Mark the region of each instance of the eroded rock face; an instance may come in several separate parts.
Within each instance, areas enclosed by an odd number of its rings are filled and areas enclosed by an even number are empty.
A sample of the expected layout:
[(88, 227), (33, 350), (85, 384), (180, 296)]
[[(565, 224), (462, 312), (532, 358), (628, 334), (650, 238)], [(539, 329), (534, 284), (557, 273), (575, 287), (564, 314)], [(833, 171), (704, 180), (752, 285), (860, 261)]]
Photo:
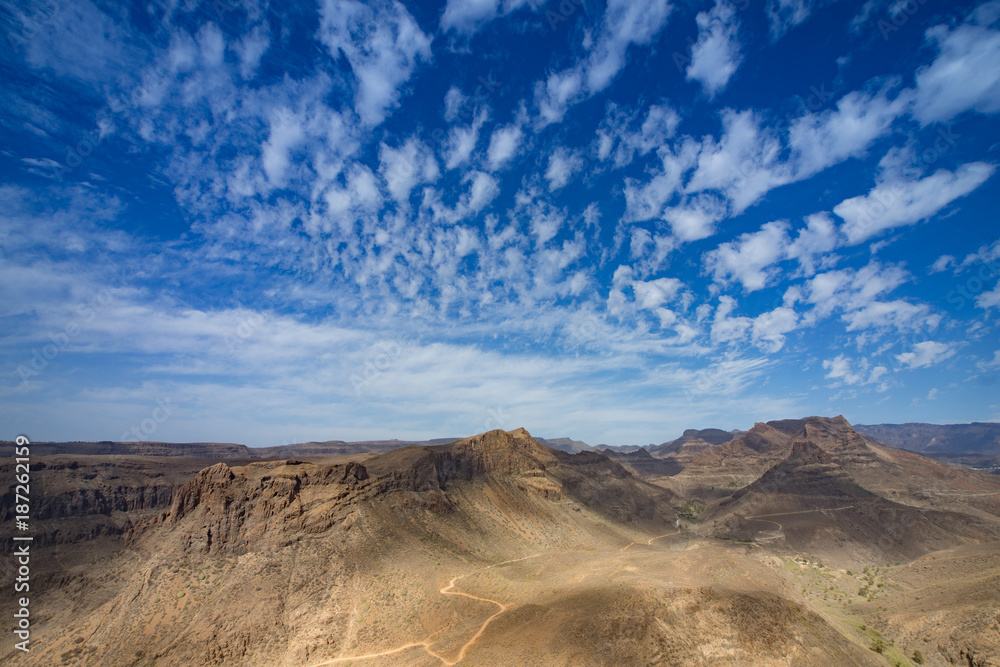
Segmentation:
[(253, 548), (270, 548), (284, 540), (277, 534), (316, 533), (338, 526), (349, 530), (360, 505), (376, 501), (403, 512), (419, 506), (438, 514), (448, 514), (457, 502), (454, 497), (467, 483), (482, 484), (554, 502), (565, 497), (605, 512), (622, 522), (672, 520), (670, 492), (642, 482), (621, 465), (598, 452), (583, 452), (573, 455), (551, 449), (535, 441), (524, 429), (509, 432), (494, 431), (441, 446), (403, 448), (369, 460), (365, 464), (319, 465), (297, 461), (257, 462), (235, 468), (221, 462), (205, 469), (175, 492), (169, 511), (130, 534), (130, 540), (138, 540), (162, 524), (185, 532), (185, 549), (215, 553), (242, 553)]
[[(120, 536), (136, 523), (169, 507), (175, 490), (208, 462), (203, 460), (173, 459), (174, 466), (163, 465), (162, 460), (150, 457), (145, 459), (95, 456), (64, 456), (34, 459), (31, 464), (32, 477), (31, 510), (35, 545), (68, 545), (102, 536)], [(10, 487), (4, 495), (0, 507), (0, 521), (12, 521), (14, 506), (14, 489)], [(11, 544), (7, 541), (0, 544), (0, 552), (9, 552)], [(13, 464), (0, 465), (0, 474), (7, 469), (12, 474)]]
[(808, 442), (815, 445), (831, 457), (834, 462), (856, 476), (868, 473), (874, 475), (887, 473), (890, 464), (881, 457), (870, 440), (854, 431), (850, 424), (841, 415), (833, 418), (815, 417), (793, 420), (780, 420), (756, 424), (747, 432), (729, 441), (696, 454), (690, 460), (681, 475), (692, 480), (724, 486), (734, 479), (742, 487), (791, 455), (795, 443)]

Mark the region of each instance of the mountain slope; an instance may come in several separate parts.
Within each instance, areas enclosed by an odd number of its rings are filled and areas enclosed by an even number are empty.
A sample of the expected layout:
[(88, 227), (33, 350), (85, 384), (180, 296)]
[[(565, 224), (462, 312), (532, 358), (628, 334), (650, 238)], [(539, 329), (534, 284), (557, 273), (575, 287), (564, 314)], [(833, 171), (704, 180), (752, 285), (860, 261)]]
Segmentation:
[(1000, 537), (1000, 520), (974, 517), (969, 514), (914, 507), (890, 501), (860, 486), (849, 472), (835, 462), (834, 457), (813, 441), (802, 440), (795, 443), (788, 457), (768, 470), (757, 480), (723, 500), (709, 515), (715, 528), (748, 539), (764, 536), (767, 540), (779, 539), (789, 547), (841, 562), (892, 562), (902, 559), (908, 560), (961, 542), (970, 543)]
[(994, 476), (958, 469), (934, 460), (888, 446), (854, 430), (842, 415), (833, 418), (817, 417), (759, 423), (743, 435), (694, 456), (682, 472), (669, 479), (669, 487), (682, 495), (696, 495), (703, 498), (718, 497), (714, 490), (742, 488), (759, 478), (764, 472), (789, 456), (796, 442), (810, 441), (829, 455), (836, 464), (847, 470), (861, 487), (890, 499), (917, 505), (939, 504), (959, 495), (967, 500), (980, 493), (975, 503), (985, 511), (993, 511), (1000, 502), (1000, 496), (988, 495), (1000, 490), (1000, 481)]
[(935, 453), (952, 454), (975, 454), (1000, 456), (1000, 423), (974, 423), (967, 424), (955, 424), (943, 425), (920, 423), (856, 425), (855, 429), (880, 441), (902, 449), (927, 454)]
[[(984, 611), (996, 603), (997, 551), (997, 516), (987, 512), (980, 476), (864, 439), (840, 418), (772, 421), (692, 457), (717, 462), (726, 476), (737, 468), (755, 476), (741, 489), (700, 488), (689, 500), (639, 478), (634, 472), (656, 473), (673, 462), (641, 452), (627, 455), (554, 451), (523, 430), (494, 431), (447, 443), (345, 457), (217, 462), (195, 473), (188, 458), (155, 459), (158, 465), (176, 467), (169, 476), (117, 457), (94, 457), (90, 463), (58, 457), (39, 462), (39, 480), (64, 482), (61, 487), (42, 486), (39, 506), (64, 513), (63, 522), (105, 506), (128, 537), (64, 532), (65, 542), (40, 541), (32, 555), (32, 656), (39, 664), (206, 665), (497, 667), (513, 664), (566, 665), (880, 665), (886, 660), (869, 650), (873, 627), (905, 649), (935, 647), (948, 659), (999, 654), (1000, 644)], [(867, 575), (866, 582), (839, 567), (883, 566), (942, 549), (964, 549), (961, 559), (927, 558), (939, 574), (928, 580), (921, 565), (896, 598), (872, 597), (898, 588), (890, 574)], [(886, 600), (897, 615), (911, 591), (947, 602), (947, 617), (961, 632), (941, 627), (932, 616), (907, 616), (907, 628), (887, 624)], [(905, 484), (920, 482), (926, 504), (917, 508), (882, 497), (873, 478), (901, 474)], [(827, 568), (803, 565), (804, 558), (822, 558)], [(0, 614), (13, 613), (9, 600), (0, 602)], [(3, 559), (0, 572), (11, 575), (11, 559)], [(934, 604), (922, 600), (920, 608), (932, 615)], [(14, 661), (13, 648), (0, 661)]]

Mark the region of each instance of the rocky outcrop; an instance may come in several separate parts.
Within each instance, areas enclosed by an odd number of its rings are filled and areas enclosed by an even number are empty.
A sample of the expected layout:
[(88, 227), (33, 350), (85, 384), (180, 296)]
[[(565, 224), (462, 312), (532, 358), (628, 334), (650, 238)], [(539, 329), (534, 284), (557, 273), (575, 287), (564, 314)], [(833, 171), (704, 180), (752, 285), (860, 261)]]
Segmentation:
[(757, 481), (733, 494), (735, 500), (751, 493), (772, 493), (791, 494), (803, 496), (823, 496), (827, 498), (856, 499), (871, 499), (875, 496), (858, 485), (847, 471), (835, 462), (832, 456), (816, 444), (809, 441), (799, 441), (794, 444), (790, 455), (781, 462), (764, 473)]
[(849, 423), (841, 416), (831, 418), (815, 417), (793, 420), (781, 420), (756, 424), (746, 433), (718, 446), (693, 456), (683, 474), (694, 477), (701, 475), (707, 479), (714, 477), (758, 477), (768, 469), (790, 456), (796, 443), (809, 442), (826, 452), (834, 462), (853, 473), (867, 467), (878, 466), (884, 463), (870, 445), (869, 440), (854, 431)]
[[(67, 545), (105, 536), (120, 536), (141, 521), (155, 516), (170, 506), (176, 489), (193, 477), (206, 464), (204, 460), (173, 457), (169, 459), (139, 457), (72, 456), (63, 455), (31, 460), (31, 526), (36, 545)], [(8, 488), (0, 501), (0, 521), (7, 522), (14, 519), (14, 488)], [(0, 474), (10, 477), (13, 473), (13, 463), (0, 465)], [(0, 544), (0, 552), (10, 551), (10, 541)]]
[(530, 493), (555, 502), (565, 496), (626, 522), (642, 520), (670, 520), (670, 492), (640, 481), (623, 466), (597, 451), (572, 455), (543, 446), (522, 429), (508, 432), (497, 430), (441, 446), (403, 448), (369, 460), (365, 464), (325, 465), (297, 461), (257, 462), (235, 468), (221, 462), (199, 472), (196, 477), (175, 492), (169, 511), (129, 535), (131, 541), (163, 524), (183, 531), (185, 548), (207, 552), (241, 553), (252, 548), (269, 548), (282, 543), (282, 535), (322, 532), (338, 525), (348, 530), (360, 505), (376, 503), (384, 509), (426, 508), (435, 513), (449, 513), (457, 501), (454, 495), (467, 485), (508, 489), (511, 494)]

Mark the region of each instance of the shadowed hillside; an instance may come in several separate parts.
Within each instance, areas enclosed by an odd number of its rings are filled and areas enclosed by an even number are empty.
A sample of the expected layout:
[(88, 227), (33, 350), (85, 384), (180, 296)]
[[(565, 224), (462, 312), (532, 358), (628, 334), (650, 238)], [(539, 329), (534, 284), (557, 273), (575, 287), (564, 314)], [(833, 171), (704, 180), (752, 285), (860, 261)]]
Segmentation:
[[(681, 462), (639, 451), (570, 453), (550, 448), (523, 430), (494, 431), (446, 443), (399, 447), (382, 454), (235, 460), (61, 455), (39, 461), (36, 470), (45, 529), (33, 556), (35, 657), (44, 664), (185, 665), (511, 665), (882, 665), (921, 649), (930, 665), (989, 664), (1000, 652), (991, 614), (1000, 612), (994, 581), (1000, 576), (996, 479), (879, 444), (854, 432), (844, 419), (813, 418), (764, 423), (715, 445), (693, 436), (680, 444), (699, 447), (680, 473)], [(933, 621), (938, 609), (949, 618), (947, 627)], [(908, 590), (925, 601), (910, 609)], [(885, 643), (884, 656), (871, 650), (877, 639)]]

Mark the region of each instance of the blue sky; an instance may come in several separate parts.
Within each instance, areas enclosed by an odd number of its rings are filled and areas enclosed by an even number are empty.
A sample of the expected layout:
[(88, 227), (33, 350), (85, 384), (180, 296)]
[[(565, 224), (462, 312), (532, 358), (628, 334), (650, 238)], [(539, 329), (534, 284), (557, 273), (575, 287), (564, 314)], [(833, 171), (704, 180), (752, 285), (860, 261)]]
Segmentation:
[(780, 0), (730, 2), (479, 0), (273, 3), (232, 0), (130, 3), (51, 0), (3, 5), (0, 243), (1, 419), (8, 431), (42, 439), (214, 440), (266, 446), (307, 440), (460, 436), (499, 427), (618, 445), (663, 442), (689, 427), (745, 428), (766, 419), (842, 413), (854, 423), (999, 421), (1000, 201), (1000, 2)]

